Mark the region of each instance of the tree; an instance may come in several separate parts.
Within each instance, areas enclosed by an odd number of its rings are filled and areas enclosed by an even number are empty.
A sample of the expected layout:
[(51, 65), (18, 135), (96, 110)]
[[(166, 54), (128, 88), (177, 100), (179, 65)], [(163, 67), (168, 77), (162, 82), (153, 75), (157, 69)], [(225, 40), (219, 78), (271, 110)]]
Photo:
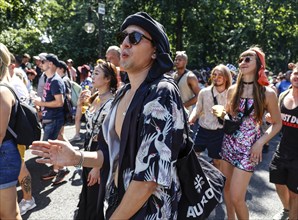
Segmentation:
[[(267, 66), (272, 71), (277, 72), (286, 70), (288, 62), (297, 62), (298, 40), (298, 5), (296, 0), (285, 0), (281, 1), (263, 0), (206, 0), (200, 1), (186, 0), (182, 1), (174, 0), (132, 0), (128, 1), (120, 0), (109, 1), (105, 0), (36, 0), (20, 1), (10, 0), (6, 1), (0, 0), (0, 16), (5, 19), (0, 20), (0, 41), (8, 45), (13, 52), (19, 54), (26, 52), (34, 55), (44, 51), (56, 53), (62, 59), (72, 58), (77, 66), (89, 62), (95, 62), (99, 55), (99, 37), (102, 37), (101, 54), (111, 45), (117, 45), (115, 34), (119, 32), (119, 28), (125, 17), (138, 11), (144, 11), (150, 14), (164, 25), (169, 38), (173, 54), (178, 50), (185, 50), (189, 57), (189, 68), (212, 67), (220, 63), (237, 65), (236, 61), (240, 53), (252, 45), (259, 44), (267, 55)], [(93, 10), (92, 21), (96, 27), (96, 31), (91, 34), (87, 34), (82, 27), (87, 20), (87, 11), (90, 6)], [(96, 13), (98, 1), (105, 4), (106, 13), (103, 17), (103, 28), (98, 28), (99, 21)]]

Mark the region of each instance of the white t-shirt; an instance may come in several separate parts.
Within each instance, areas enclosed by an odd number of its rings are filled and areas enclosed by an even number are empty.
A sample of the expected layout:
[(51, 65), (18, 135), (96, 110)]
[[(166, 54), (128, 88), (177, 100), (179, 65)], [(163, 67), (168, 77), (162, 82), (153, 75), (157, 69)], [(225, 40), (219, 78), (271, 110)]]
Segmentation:
[(20, 78), (15, 75), (12, 77), (11, 84), (13, 87), (16, 94), (20, 100), (21, 101), (26, 103), (29, 104), (30, 98), (29, 93), (27, 89), (27, 88), (24, 83)]

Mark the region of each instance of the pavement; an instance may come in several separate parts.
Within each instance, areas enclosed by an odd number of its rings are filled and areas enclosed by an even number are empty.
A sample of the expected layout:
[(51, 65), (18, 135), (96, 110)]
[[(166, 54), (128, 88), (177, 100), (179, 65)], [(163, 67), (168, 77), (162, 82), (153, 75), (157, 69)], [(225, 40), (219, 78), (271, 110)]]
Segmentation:
[[(24, 220), (72, 220), (76, 211), (82, 184), (80, 176), (81, 171), (73, 167), (68, 167), (70, 172), (66, 177), (66, 181), (62, 184), (58, 186), (52, 186), (51, 182), (52, 180), (45, 181), (40, 179), (41, 175), (45, 173), (49, 170), (50, 165), (39, 164), (35, 162), (36, 156), (32, 155), (30, 150), (27, 150), (25, 156), (27, 168), (29, 169), (32, 177), (32, 190), (37, 206), (22, 216)], [(263, 162), (259, 164), (250, 182), (246, 196), (246, 200), (249, 208), (250, 215), (250, 219), (255, 220), (270, 220), (274, 214), (282, 210), (282, 205), (275, 191), (274, 184), (269, 183), (269, 175), (268, 171), (270, 162), (280, 138), (278, 135), (270, 141), (269, 153), (263, 154)], [(224, 202), (217, 206), (217, 208), (209, 215), (208, 220), (221, 220), (226, 219), (225, 208)], [(74, 136), (75, 132), (74, 125), (67, 125), (65, 128), (65, 134), (68, 139)], [(81, 149), (83, 145), (83, 140), (71, 143)], [(22, 194), (20, 186), (17, 187), (19, 201), (21, 200)], [(81, 133), (81, 137), (84, 137), (85, 130), (82, 126)]]

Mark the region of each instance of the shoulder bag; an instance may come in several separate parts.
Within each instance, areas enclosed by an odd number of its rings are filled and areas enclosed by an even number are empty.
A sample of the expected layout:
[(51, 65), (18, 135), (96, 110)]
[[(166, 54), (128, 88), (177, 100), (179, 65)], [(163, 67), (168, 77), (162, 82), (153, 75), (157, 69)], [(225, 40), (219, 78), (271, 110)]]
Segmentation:
[[(178, 219), (206, 219), (222, 199), (222, 193), (224, 186), (225, 182), (225, 178), (223, 174), (216, 168), (202, 158), (201, 157), (197, 157), (193, 149), (193, 143), (190, 137), (187, 124), (185, 124), (185, 127), (187, 135), (187, 140), (186, 147), (179, 155), (177, 162), (177, 171), (181, 186), (182, 193), (181, 198), (179, 202), (178, 209)], [(186, 114), (184, 111), (184, 117), (186, 121)]]

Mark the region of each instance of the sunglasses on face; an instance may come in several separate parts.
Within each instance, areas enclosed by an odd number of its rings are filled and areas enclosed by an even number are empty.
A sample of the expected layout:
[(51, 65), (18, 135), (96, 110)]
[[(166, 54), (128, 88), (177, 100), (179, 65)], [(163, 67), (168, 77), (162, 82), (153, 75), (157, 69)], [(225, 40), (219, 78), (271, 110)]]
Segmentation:
[(47, 62), (47, 60), (42, 60), (41, 63), (43, 64)]
[(134, 31), (135, 32), (128, 33), (122, 32), (118, 33), (116, 37), (117, 37), (117, 42), (120, 44), (122, 44), (125, 38), (128, 36), (128, 37), (130, 44), (135, 45), (139, 44), (142, 39), (143, 38), (149, 40), (153, 45), (153, 40), (138, 32)]
[(246, 63), (248, 63), (252, 61), (253, 60), (252, 57), (248, 56), (247, 57), (243, 57), (239, 58), (238, 62), (239, 64), (243, 62), (244, 61)]

